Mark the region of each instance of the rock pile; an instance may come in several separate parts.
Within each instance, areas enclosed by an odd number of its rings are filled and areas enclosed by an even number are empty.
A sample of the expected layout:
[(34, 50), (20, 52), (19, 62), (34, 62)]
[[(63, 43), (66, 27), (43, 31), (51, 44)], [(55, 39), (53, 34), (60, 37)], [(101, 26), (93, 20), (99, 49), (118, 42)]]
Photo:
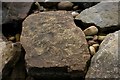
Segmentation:
[[(119, 10), (118, 5), (120, 3), (113, 1), (115, 2), (100, 1), (102, 2), (72, 2), (63, 0), (59, 2), (51, 2), (55, 0), (43, 0), (43, 2), (18, 3), (14, 2), (3, 2), (3, 8), (0, 12), (2, 11), (3, 16), (2, 29), (2, 34), (0, 34), (0, 73), (0, 79), (5, 80), (63, 80), (80, 80), (102, 79), (106, 78), (111, 79), (119, 79), (119, 42), (119, 38), (120, 28), (118, 20), (119, 15), (118, 14)], [(115, 0), (118, 1), (120, 0)]]

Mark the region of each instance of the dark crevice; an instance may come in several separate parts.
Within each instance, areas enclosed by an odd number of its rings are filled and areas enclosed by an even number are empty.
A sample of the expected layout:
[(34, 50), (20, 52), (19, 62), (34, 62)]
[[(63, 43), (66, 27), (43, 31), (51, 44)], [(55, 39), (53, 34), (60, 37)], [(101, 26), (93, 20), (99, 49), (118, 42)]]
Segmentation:
[(79, 27), (83, 30), (91, 26), (97, 26), (95, 27), (100, 28), (93, 23), (85, 23), (80, 20), (74, 19), (74, 23), (77, 24), (75, 25)]
[(98, 30), (98, 34), (103, 34), (104, 35), (115, 32), (116, 31), (120, 30), (120, 25), (115, 25), (102, 28), (101, 28), (98, 26), (95, 25), (97, 24), (92, 23), (85, 23), (80, 20), (74, 19), (74, 22), (76, 25), (77, 26), (83, 30), (91, 26), (95, 26), (98, 28), (99, 32)]
[[(22, 30), (22, 24), (23, 20), (14, 20), (7, 22), (3, 24), (2, 25), (2, 31), (3, 35), (7, 38), (11, 36), (15, 36), (17, 34), (21, 34)], [(13, 42), (15, 42), (14, 40)]]
[(100, 2), (73, 2), (74, 4), (75, 5), (79, 7), (78, 9), (84, 10), (93, 6), (99, 3)]
[(116, 31), (120, 30), (120, 25), (116, 25), (112, 26), (103, 28), (100, 28), (100, 33), (106, 33), (104, 34), (112, 33)]
[(86, 66), (84, 70), (85, 74), (85, 76), (83, 77), (85, 77), (89, 69), (91, 64), (91, 60), (93, 56), (94, 55), (91, 55), (89, 60), (86, 62)]
[(29, 68), (28, 71), (28, 75), (32, 77), (36, 80), (84, 80), (84, 71), (77, 71), (79, 70), (71, 71), (69, 73), (68, 68), (69, 67), (54, 67), (46, 68), (42, 68), (32, 67), (34, 68)]
[(27, 16), (33, 13), (35, 13), (33, 12), (38, 10), (38, 6), (34, 4), (36, 3), (34, 2), (31, 7), (27, 15)]

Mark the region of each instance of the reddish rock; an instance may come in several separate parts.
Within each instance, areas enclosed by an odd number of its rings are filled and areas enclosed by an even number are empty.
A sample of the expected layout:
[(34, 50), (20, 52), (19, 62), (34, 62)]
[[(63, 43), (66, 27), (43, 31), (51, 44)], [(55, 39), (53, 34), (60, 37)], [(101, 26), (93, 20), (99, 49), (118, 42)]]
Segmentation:
[(90, 57), (87, 43), (85, 37), (85, 36), (81, 29), (77, 27), (74, 23), (73, 18), (70, 12), (64, 11), (50, 11), (48, 12), (41, 12), (37, 14), (33, 14), (29, 16), (24, 20), (23, 25), (23, 30), (22, 34), (21, 41), (26, 51), (26, 59), (27, 67), (36, 67), (41, 68), (46, 67), (44, 68), (55, 67), (63, 67), (68, 66), (68, 69), (71, 70), (81, 70), (83, 71), (85, 69), (86, 63), (89, 59)]

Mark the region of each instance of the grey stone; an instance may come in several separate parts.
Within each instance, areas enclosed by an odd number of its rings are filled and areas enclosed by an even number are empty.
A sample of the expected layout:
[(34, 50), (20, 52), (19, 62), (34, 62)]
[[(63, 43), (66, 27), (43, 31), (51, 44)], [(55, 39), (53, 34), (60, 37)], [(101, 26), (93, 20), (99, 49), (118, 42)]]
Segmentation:
[(87, 61), (89, 60), (90, 56), (87, 43), (85, 39), (85, 36), (81, 29), (77, 27), (74, 23), (73, 18), (70, 12), (64, 11), (50, 11), (48, 12), (41, 12), (37, 14), (33, 14), (27, 17), (23, 23), (23, 29), (21, 37), (21, 41), (26, 51), (26, 58), (27, 67), (36, 67), (41, 68), (46, 67), (44, 68), (55, 67), (63, 67), (68, 66), (70, 70), (81, 70), (83, 71), (85, 67)]
[(33, 2), (6, 2), (2, 3), (2, 23), (5, 23), (14, 19), (14, 20), (18, 20), (23, 19), (27, 16), (27, 14), (29, 11), (31, 7), (32, 3)]
[[(120, 0), (42, 0), (40, 1), (51, 2), (56, 2), (65, 1), (78, 2), (94, 2), (107, 1), (113, 1), (111, 2), (116, 1), (120, 1)], [(37, 1), (39, 0), (34, 0)]]
[(119, 15), (118, 12), (119, 14), (118, 6), (119, 2), (111, 2), (103, 1), (94, 6), (84, 10), (76, 17), (76, 19), (81, 20), (86, 23), (93, 23), (100, 27), (101, 28), (109, 27), (114, 26), (118, 26), (119, 25), (118, 20)]
[(101, 44), (97, 53), (93, 56), (91, 61), (91, 65), (88, 71), (86, 76), (86, 80), (89, 78), (91, 79), (92, 78), (98, 79), (99, 78), (104, 78), (111, 79), (111, 78), (115, 79), (115, 78), (119, 79), (120, 78), (119, 71), (119, 67), (120, 69), (119, 64), (119, 54), (120, 46), (119, 48), (120, 43), (120, 39), (117, 39), (120, 37), (119, 34), (120, 36), (120, 31), (118, 31), (114, 33), (108, 34)]

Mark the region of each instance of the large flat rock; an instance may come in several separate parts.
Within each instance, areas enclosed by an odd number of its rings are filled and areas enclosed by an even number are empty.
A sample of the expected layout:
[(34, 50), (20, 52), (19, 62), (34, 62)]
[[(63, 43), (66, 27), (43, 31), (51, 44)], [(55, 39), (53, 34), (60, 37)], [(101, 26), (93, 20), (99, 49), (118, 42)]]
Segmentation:
[(26, 51), (26, 62), (28, 67), (36, 67), (41, 68), (46, 67), (44, 68), (55, 67), (62, 67), (69, 66), (67, 67), (71, 70), (84, 70), (86, 63), (89, 59), (90, 57), (87, 43), (85, 39), (85, 36), (81, 29), (75, 26), (72, 16), (70, 13), (71, 12), (63, 11), (50, 11), (48, 12), (41, 12), (37, 14), (33, 14), (29, 16), (24, 20), (23, 25), (23, 29), (22, 34), (21, 41)]
[(86, 78), (87, 78), (86, 80), (89, 78), (94, 78), (96, 79), (103, 78), (101, 79), (105, 78), (109, 79), (113, 79), (117, 78), (118, 79), (120, 78), (119, 69), (119, 62), (120, 64), (119, 60), (119, 56), (120, 52), (119, 54), (120, 46), (119, 48), (120, 42), (120, 38), (119, 40), (120, 35), (120, 31), (117, 31), (117, 32), (107, 35), (107, 36), (101, 44), (99, 49), (98, 51), (93, 57), (91, 61), (91, 65), (87, 73)]
[(86, 23), (93, 23), (100, 27), (101, 28), (109, 27), (114, 26), (118, 26), (119, 25), (118, 21), (119, 13), (118, 15), (119, 11), (119, 7), (118, 9), (119, 2), (114, 2), (108, 1), (110, 2), (104, 1), (103, 1), (99, 3), (98, 4), (83, 11), (75, 18), (79, 20), (80, 20)]

